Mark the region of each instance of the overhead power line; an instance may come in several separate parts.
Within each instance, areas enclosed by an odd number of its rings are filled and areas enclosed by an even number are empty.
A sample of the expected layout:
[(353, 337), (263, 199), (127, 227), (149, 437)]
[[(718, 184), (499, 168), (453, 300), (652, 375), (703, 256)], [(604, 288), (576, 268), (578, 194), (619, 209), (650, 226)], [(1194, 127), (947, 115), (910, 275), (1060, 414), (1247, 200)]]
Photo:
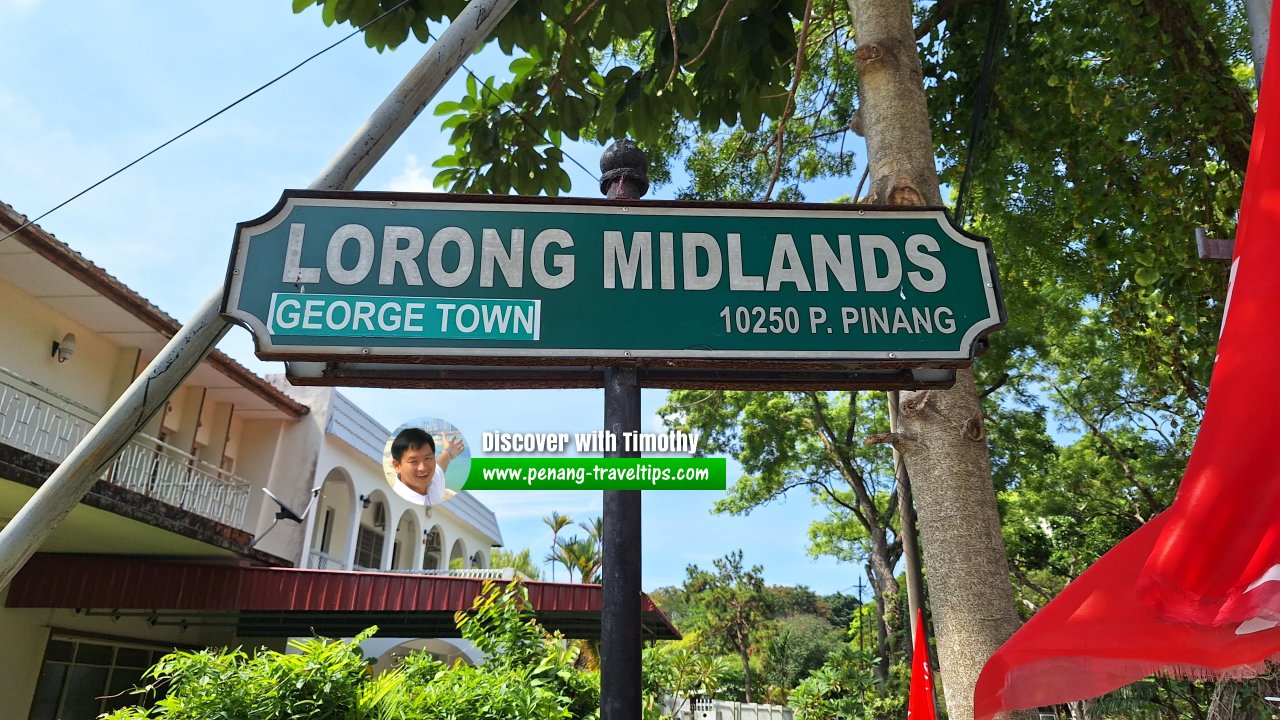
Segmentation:
[(398, 4), (385, 11), (369, 22), (301, 61), (279, 75), (254, 89), (200, 121), (63, 201), (36, 217), (27, 221), (17, 228), (0, 238), (0, 243), (43, 219), (141, 162), (147, 158), (206, 124), (288, 76), (310, 62), (333, 49), (377, 23), (412, 0), (402, 0)]

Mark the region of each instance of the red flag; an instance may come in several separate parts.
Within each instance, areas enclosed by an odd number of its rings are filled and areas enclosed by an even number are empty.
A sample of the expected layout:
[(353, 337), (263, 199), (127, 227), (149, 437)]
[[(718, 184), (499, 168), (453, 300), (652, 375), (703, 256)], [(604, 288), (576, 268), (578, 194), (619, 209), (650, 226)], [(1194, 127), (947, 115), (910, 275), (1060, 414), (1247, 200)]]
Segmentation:
[(908, 720), (936, 720), (935, 698), (932, 672), (929, 661), (927, 640), (922, 611), (917, 609), (916, 627), (912, 665), (911, 683), (907, 716)]
[(1023, 626), (986, 664), (975, 689), (975, 716), (980, 720), (1002, 711), (1022, 709), (1097, 696), (1160, 670), (1203, 678), (1248, 675), (1280, 652), (1280, 383), (1274, 376), (1280, 357), (1280, 226), (1280, 20), (1273, 16), (1269, 53), (1271, 69), (1265, 72), (1242, 202), (1226, 314), (1201, 430), (1173, 506), (1110, 551)]

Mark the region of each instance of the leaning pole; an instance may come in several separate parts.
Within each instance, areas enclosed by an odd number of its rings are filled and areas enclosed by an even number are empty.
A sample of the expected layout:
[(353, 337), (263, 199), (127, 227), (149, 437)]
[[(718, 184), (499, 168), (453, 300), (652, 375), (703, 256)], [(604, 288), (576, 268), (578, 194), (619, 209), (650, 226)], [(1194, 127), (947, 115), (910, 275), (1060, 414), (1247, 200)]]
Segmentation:
[[(220, 287), (157, 355), (0, 533), (0, 591), (7, 587), (15, 575), (86, 494), (127, 442), (145, 425), (222, 338), (231, 325), (219, 313), (223, 291)], [(517, 0), (472, 0), (309, 187), (314, 190), (353, 190), (475, 49), (486, 40)]]

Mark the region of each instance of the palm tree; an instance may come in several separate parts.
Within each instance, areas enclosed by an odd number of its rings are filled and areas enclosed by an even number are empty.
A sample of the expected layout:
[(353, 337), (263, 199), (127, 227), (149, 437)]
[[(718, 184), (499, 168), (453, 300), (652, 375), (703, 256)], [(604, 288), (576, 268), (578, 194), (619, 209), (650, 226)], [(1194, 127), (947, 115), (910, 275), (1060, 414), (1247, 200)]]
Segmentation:
[(561, 543), (563, 553), (578, 572), (580, 583), (598, 583), (602, 566), (601, 547), (594, 537), (581, 538), (575, 535), (568, 540)]
[(588, 532), (589, 537), (594, 538), (597, 543), (602, 543), (603, 525), (602, 516), (596, 516), (588, 522), (581, 522), (577, 524)]
[(552, 581), (555, 582), (555, 565), (561, 561), (556, 557), (557, 549), (559, 547), (558, 536), (561, 531), (570, 524), (571, 520), (570, 516), (562, 515), (557, 511), (553, 511), (551, 515), (542, 518), (543, 522), (552, 530), (553, 536), (552, 548), (546, 559), (547, 562), (551, 563)]
[(518, 553), (511, 552), (503, 549), (492, 550), (491, 558), (492, 566), (496, 568), (511, 568), (530, 580), (540, 580), (540, 571), (531, 558), (531, 552), (529, 548), (525, 548)]
[(554, 569), (557, 564), (562, 565), (569, 571), (569, 582), (573, 583), (573, 571), (577, 567), (573, 558), (569, 555), (564, 542), (557, 542), (548, 553), (543, 560), (551, 565), (554, 579)]

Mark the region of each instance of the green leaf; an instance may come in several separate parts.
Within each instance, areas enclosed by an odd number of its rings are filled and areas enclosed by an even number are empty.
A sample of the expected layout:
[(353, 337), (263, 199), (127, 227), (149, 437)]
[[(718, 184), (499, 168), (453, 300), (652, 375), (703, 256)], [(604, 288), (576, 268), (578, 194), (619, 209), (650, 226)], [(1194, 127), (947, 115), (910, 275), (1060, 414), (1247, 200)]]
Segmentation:
[(518, 58), (512, 61), (509, 66), (510, 71), (515, 75), (517, 80), (522, 78), (527, 75), (538, 66), (538, 62), (531, 57)]
[(1135, 273), (1134, 277), (1138, 284), (1144, 286), (1148, 286), (1152, 285), (1160, 279), (1160, 271), (1156, 268), (1145, 266), (1139, 268)]

